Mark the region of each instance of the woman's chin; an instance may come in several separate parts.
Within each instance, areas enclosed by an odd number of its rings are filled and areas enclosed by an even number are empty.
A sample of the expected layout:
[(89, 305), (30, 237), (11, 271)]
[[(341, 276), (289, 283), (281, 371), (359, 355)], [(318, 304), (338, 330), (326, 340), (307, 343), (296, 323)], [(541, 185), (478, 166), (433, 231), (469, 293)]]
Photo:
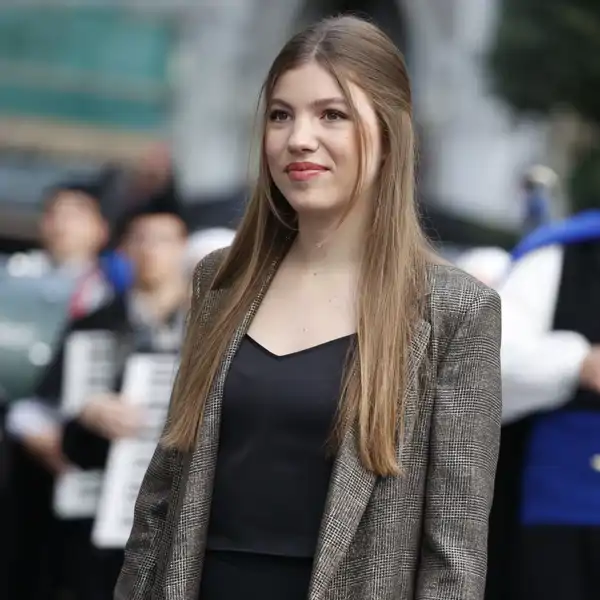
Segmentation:
[(322, 194), (292, 194), (288, 201), (294, 210), (298, 215), (321, 214), (327, 214), (343, 212), (346, 206), (342, 203), (333, 201)]

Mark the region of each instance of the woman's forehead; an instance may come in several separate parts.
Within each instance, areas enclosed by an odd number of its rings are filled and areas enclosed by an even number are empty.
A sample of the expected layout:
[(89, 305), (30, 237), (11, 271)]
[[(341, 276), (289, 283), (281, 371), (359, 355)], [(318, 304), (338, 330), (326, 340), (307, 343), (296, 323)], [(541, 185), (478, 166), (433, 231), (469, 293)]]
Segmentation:
[(279, 76), (272, 89), (271, 100), (282, 100), (288, 103), (310, 103), (330, 97), (344, 99), (343, 91), (334, 77), (323, 67), (314, 61), (286, 71)]
[[(348, 105), (344, 91), (336, 79), (327, 69), (316, 62), (312, 61), (284, 72), (276, 81), (268, 104), (278, 103), (287, 105), (292, 108), (302, 108), (309, 107), (320, 108), (325, 105)], [(365, 91), (356, 83), (349, 78), (345, 78), (344, 83), (349, 93), (350, 101), (360, 113), (371, 107), (371, 102)]]

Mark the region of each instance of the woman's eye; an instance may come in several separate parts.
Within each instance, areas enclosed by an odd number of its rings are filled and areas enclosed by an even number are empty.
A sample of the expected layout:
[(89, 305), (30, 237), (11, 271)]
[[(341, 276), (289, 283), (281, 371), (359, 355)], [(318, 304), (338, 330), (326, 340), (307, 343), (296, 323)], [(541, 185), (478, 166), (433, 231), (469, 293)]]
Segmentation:
[(345, 120), (348, 118), (346, 114), (338, 110), (326, 110), (323, 115), (323, 118), (327, 121), (335, 122), (336, 121)]
[(276, 110), (272, 110), (269, 114), (269, 120), (275, 122), (281, 122), (285, 121), (289, 118), (289, 114), (285, 111), (280, 109), (274, 109)]

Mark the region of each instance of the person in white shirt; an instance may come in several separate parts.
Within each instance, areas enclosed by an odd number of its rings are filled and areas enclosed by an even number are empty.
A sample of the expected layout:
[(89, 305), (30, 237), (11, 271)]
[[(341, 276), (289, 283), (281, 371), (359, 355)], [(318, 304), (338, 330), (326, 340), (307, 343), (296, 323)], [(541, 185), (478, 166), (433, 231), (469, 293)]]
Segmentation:
[(600, 588), (600, 457), (600, 267), (600, 210), (592, 210), (538, 230), (526, 238), (512, 253), (512, 265), (506, 277), (497, 287), (502, 299), (502, 342), (503, 432), (491, 521), (487, 600), (523, 598), (530, 600), (585, 600), (596, 597)]

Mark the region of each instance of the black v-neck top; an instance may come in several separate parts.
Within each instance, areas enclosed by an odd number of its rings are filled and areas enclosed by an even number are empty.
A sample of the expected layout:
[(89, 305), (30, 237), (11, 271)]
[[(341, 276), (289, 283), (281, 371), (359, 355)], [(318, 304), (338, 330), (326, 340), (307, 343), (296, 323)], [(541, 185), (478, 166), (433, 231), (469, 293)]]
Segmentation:
[(232, 361), (224, 388), (219, 445), (207, 545), (208, 550), (237, 551), (288, 557), (313, 557), (326, 500), (333, 463), (333, 457), (329, 443), (339, 401), (346, 357), (355, 336), (347, 336), (291, 354), (276, 356), (246, 335)]

